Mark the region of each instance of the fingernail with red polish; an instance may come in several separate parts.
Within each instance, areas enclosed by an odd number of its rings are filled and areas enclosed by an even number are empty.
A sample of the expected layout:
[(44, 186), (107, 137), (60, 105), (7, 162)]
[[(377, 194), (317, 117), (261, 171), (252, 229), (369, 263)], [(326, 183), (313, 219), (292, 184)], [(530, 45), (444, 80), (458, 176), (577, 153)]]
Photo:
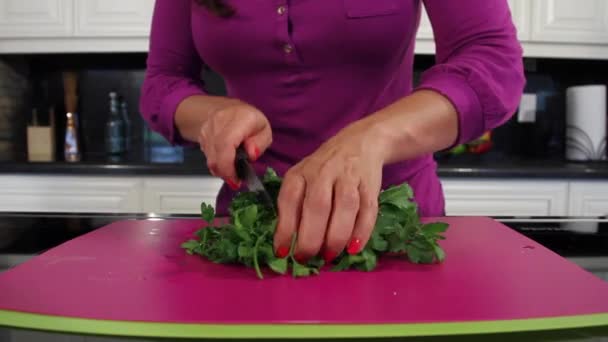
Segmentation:
[(238, 184), (229, 179), (227, 179), (226, 182), (232, 190), (238, 190), (240, 188), (240, 184)]
[(360, 251), (361, 245), (361, 240), (359, 239), (354, 239), (352, 240), (351, 240), (347, 248), (347, 250), (348, 254), (352, 255), (356, 254)]
[(306, 264), (308, 260), (304, 257), (300, 255), (296, 255), (295, 257), (294, 255), (294, 259), (300, 264)]
[(279, 247), (276, 252), (276, 256), (279, 258), (285, 258), (289, 253), (289, 248), (282, 246), (283, 247)]
[(337, 255), (334, 251), (330, 250), (325, 250), (323, 254), (323, 257), (326, 264), (328, 264), (332, 262), (336, 257)]
[(260, 149), (255, 145), (253, 145), (253, 155), (254, 153), (253, 159), (256, 160), (260, 157)]

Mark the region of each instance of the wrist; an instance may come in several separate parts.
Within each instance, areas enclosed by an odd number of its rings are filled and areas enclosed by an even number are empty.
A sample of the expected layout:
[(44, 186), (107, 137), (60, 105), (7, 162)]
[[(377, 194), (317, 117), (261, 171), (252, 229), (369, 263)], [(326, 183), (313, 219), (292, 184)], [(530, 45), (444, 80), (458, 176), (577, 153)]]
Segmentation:
[(225, 97), (205, 95), (193, 95), (183, 100), (178, 106), (174, 116), (174, 124), (184, 139), (197, 143), (200, 131), (205, 122), (219, 111), (232, 105), (236, 105), (239, 101), (231, 98)]
[(385, 164), (411, 159), (427, 154), (435, 152), (450, 146), (456, 139), (458, 132), (458, 116), (455, 108), (447, 98), (440, 94), (433, 91), (421, 90), (399, 100), (368, 117), (371, 129), (382, 147), (382, 156)]
[(369, 134), (373, 143), (375, 152), (381, 159), (384, 165), (390, 164), (405, 159), (404, 156), (413, 155), (415, 148), (416, 142), (415, 136), (405, 127), (401, 123), (396, 113), (382, 112), (378, 112), (365, 119), (369, 121), (364, 124), (367, 134)]

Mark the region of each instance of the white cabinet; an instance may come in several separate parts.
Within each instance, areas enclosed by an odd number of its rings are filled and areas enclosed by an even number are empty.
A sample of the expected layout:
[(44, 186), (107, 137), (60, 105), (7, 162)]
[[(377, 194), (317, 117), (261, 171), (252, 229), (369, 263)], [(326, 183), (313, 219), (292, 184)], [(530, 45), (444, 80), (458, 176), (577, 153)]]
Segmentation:
[[(608, 59), (608, 0), (508, 0), (513, 20), (517, 30), (518, 38), (522, 44), (525, 57), (571, 58), (586, 59)], [(431, 24), (426, 13), (423, 9), (416, 41), (416, 54), (432, 54), (436, 51)]]
[(199, 214), (202, 201), (215, 207), (216, 197), (223, 183), (221, 179), (213, 177), (162, 177), (150, 178), (145, 178), (143, 202), (144, 211), (163, 214)]
[(0, 38), (5, 37), (18, 38), (41, 37), (61, 37), (70, 35), (73, 28), (73, 9), (72, 0), (0, 0)]
[(509, 0), (508, 3), (509, 3), (514, 24), (517, 30), (517, 34), (520, 41), (528, 41), (531, 37), (531, 26), (530, 28), (531, 20), (531, 13), (530, 8), (531, 2), (528, 0)]
[(417, 34), (417, 39), (427, 39), (431, 40), (433, 39), (433, 35), (432, 26), (430, 20), (426, 11), (423, 3), (421, 1), (421, 14), (419, 26)]
[[(520, 41), (527, 41), (530, 37), (530, 2), (527, 0), (509, 0), (508, 2), (511, 10), (514, 24), (516, 26), (518, 33), (518, 37)], [(431, 23), (427, 13), (422, 2), (421, 16), (417, 36), (417, 44), (421, 43), (420, 47), (415, 50), (419, 53), (434, 53), (434, 37)]]
[(604, 216), (608, 215), (608, 182), (596, 181), (580, 181), (570, 183), (570, 192), (569, 215), (574, 216)]
[(95, 37), (121, 37), (130, 36), (145, 37), (149, 35), (150, 27), (154, 4), (154, 0), (87, 0), (83, 1), (75, 1), (76, 22), (74, 35), (78, 36)]
[(547, 42), (574, 43), (578, 44), (585, 43), (591, 43), (608, 44), (608, 1), (604, 0), (537, 0), (531, 2), (533, 5), (533, 24), (532, 37), (534, 40)]
[(443, 179), (442, 183), (446, 199), (446, 213), (451, 216), (475, 215), (486, 216), (564, 216), (567, 212), (568, 183), (559, 181), (505, 180), (479, 180)]
[(200, 214), (200, 203), (204, 202), (215, 206), (216, 196), (223, 183), (221, 179), (209, 176), (189, 177), (182, 176), (168, 177), (127, 177), (85, 176), (59, 176), (11, 175), (0, 175), (0, 211), (8, 211), (31, 212), (35, 211), (56, 212), (94, 212), (184, 214)]
[(0, 54), (32, 53), (133, 52), (147, 52), (149, 45), (149, 34), (155, 0), (0, 0)]
[(67, 176), (32, 176), (28, 175), (20, 176), (0, 176), (0, 211), (34, 211), (69, 212), (140, 212), (142, 208), (140, 199), (142, 182), (136, 178)]

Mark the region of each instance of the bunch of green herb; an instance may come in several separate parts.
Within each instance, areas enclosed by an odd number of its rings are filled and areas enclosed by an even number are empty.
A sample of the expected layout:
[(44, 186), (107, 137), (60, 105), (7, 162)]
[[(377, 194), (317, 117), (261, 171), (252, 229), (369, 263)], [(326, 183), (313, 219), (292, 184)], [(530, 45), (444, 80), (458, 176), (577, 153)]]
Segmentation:
[[(196, 254), (204, 257), (215, 263), (239, 263), (254, 269), (259, 278), (263, 279), (262, 268), (266, 267), (279, 274), (287, 274), (290, 270), (293, 277), (301, 277), (319, 273), (324, 261), (318, 256), (302, 264), (296, 261), (293, 254), (296, 238), (294, 234), (289, 255), (285, 258), (276, 257), (273, 250), (273, 237), (277, 221), (276, 212), (271, 208), (263, 205), (258, 198), (259, 194), (252, 192), (242, 192), (235, 196), (229, 208), (230, 219), (228, 223), (212, 227), (215, 217), (214, 208), (204, 203), (201, 206), (201, 216), (210, 226), (199, 230), (195, 233), (196, 238), (184, 242), (182, 246), (188, 254)], [(412, 263), (425, 263), (442, 262), (446, 256), (438, 241), (445, 238), (442, 234), (449, 226), (441, 222), (423, 224), (418, 214), (411, 187), (404, 183), (381, 192), (379, 196), (379, 211), (373, 232), (368, 243), (360, 253), (352, 255), (343, 252), (335, 259), (332, 271), (340, 271), (353, 268), (364, 271), (371, 271), (376, 267), (379, 256), (386, 253), (405, 255)], [(263, 179), (263, 183), (275, 202), (281, 185), (281, 180), (272, 169), (268, 169)]]

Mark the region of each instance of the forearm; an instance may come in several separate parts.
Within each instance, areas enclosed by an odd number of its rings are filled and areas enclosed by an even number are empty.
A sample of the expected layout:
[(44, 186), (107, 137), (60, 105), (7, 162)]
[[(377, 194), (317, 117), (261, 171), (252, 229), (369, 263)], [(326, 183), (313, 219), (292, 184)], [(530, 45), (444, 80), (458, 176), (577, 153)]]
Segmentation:
[(388, 164), (417, 157), (424, 154), (433, 153), (451, 146), (456, 141), (458, 134), (458, 116), (455, 108), (447, 98), (432, 90), (420, 90), (386, 107), (363, 120), (365, 125), (369, 125), (377, 136), (385, 154), (383, 159), (385, 164)]
[(205, 95), (196, 95), (185, 98), (177, 107), (174, 118), (174, 123), (180, 134), (185, 139), (192, 142), (198, 142), (201, 127), (206, 120), (212, 115), (219, 110), (237, 102), (238, 100), (226, 97)]

